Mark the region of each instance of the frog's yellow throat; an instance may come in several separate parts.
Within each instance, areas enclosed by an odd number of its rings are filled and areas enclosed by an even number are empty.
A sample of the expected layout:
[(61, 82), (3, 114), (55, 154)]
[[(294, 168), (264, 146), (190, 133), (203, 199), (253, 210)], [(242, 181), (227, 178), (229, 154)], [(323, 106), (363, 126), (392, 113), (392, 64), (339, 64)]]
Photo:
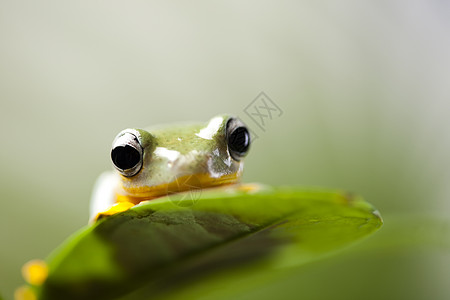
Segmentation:
[(97, 214), (93, 220), (94, 221), (101, 219), (104, 217), (116, 214), (127, 210), (143, 201), (153, 200), (153, 199), (182, 192), (222, 186), (237, 183), (242, 172), (237, 172), (235, 173), (227, 174), (215, 179), (208, 174), (203, 173), (199, 174), (192, 174), (181, 176), (172, 182), (155, 186), (133, 187), (122, 187), (122, 190), (116, 191), (115, 196), (115, 204), (109, 207), (109, 209)]
[(150, 200), (164, 196), (186, 191), (208, 188), (237, 183), (240, 177), (237, 173), (233, 173), (220, 176), (222, 177), (214, 178), (210, 176), (210, 174), (202, 174), (192, 174), (181, 176), (172, 182), (155, 186), (129, 187), (122, 187), (125, 193), (117, 192), (116, 195), (116, 202), (120, 203), (127, 202), (135, 205), (145, 200)]

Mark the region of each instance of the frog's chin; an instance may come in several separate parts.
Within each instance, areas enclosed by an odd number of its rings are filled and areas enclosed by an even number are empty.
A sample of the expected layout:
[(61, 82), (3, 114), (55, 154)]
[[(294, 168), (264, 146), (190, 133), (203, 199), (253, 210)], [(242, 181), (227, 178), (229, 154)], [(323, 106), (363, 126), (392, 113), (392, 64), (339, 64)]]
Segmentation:
[(217, 178), (212, 177), (208, 174), (191, 174), (178, 177), (172, 182), (155, 186), (127, 187), (123, 187), (123, 192), (119, 192), (116, 194), (117, 202), (129, 202), (136, 204), (146, 200), (151, 200), (157, 198), (182, 192), (200, 190), (208, 188), (219, 187), (228, 185), (238, 183), (240, 176), (237, 172), (231, 174), (227, 174)]

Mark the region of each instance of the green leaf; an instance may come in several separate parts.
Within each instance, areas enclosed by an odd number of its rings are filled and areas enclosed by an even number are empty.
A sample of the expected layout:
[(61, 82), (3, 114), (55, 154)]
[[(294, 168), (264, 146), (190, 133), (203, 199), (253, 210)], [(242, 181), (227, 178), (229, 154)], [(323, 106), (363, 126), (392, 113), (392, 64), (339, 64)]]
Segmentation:
[(185, 193), (147, 202), (122, 213), (105, 218), (73, 235), (48, 258), (49, 276), (43, 285), (36, 289), (40, 299), (114, 299), (121, 295), (128, 299), (144, 299), (165, 294), (177, 287), (187, 287), (214, 277), (214, 275), (234, 272), (233, 278), (239, 278), (239, 274), (259, 273), (293, 267), (321, 258), (370, 234), (380, 227), (382, 223), (380, 216), (374, 208), (359, 197), (344, 192), (290, 188), (264, 188), (257, 191), (244, 191), (231, 188), (204, 190), (199, 199), (187, 197)]

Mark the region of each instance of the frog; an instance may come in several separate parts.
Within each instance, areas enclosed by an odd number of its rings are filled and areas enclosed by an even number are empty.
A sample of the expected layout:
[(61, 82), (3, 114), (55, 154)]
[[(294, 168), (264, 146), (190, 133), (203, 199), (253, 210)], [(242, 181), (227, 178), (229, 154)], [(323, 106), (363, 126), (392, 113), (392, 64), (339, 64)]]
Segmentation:
[(194, 187), (198, 189), (209, 189), (239, 184), (242, 176), (245, 156), (249, 153), (251, 141), (250, 131), (241, 119), (232, 115), (225, 114), (215, 116), (206, 122), (197, 122), (156, 125), (145, 128), (127, 128), (118, 133), (113, 141), (110, 155), (114, 170), (102, 173), (96, 181), (91, 198), (89, 222), (95, 222), (101, 219), (127, 210), (142, 203), (170, 195), (189, 191)]
[[(94, 223), (110, 216), (127, 210), (137, 205), (174, 194), (189, 192), (192, 188), (201, 189), (210, 189), (234, 186), (239, 191), (249, 191), (258, 190), (261, 186), (254, 184), (240, 184), (243, 171), (243, 161), (249, 151), (251, 142), (250, 131), (243, 121), (234, 116), (225, 114), (216, 116), (205, 122), (197, 122), (157, 125), (146, 128), (127, 128), (118, 133), (113, 141), (110, 154), (113, 170), (102, 173), (96, 181), (91, 198), (89, 223)], [(41, 286), (49, 274), (49, 267), (45, 261), (36, 259), (26, 263), (21, 270), (24, 278), (30, 285)], [(15, 299), (27, 299), (36, 298), (33, 289), (27, 286), (23, 286), (16, 290)]]

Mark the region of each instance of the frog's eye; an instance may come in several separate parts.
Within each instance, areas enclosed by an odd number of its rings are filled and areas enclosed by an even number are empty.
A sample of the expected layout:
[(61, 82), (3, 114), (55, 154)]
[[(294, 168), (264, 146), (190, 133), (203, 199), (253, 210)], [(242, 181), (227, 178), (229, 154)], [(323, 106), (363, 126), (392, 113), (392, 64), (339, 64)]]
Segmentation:
[(226, 136), (228, 148), (230, 154), (234, 159), (238, 161), (246, 155), (249, 149), (250, 143), (250, 135), (248, 130), (244, 123), (240, 120), (236, 118), (230, 118), (227, 123), (226, 130)]
[(127, 132), (125, 132), (118, 135), (113, 143), (111, 154), (111, 158), (113, 163), (115, 167), (123, 176), (130, 177), (138, 173), (142, 167), (143, 155), (143, 149), (139, 142), (138, 138), (134, 134)]

